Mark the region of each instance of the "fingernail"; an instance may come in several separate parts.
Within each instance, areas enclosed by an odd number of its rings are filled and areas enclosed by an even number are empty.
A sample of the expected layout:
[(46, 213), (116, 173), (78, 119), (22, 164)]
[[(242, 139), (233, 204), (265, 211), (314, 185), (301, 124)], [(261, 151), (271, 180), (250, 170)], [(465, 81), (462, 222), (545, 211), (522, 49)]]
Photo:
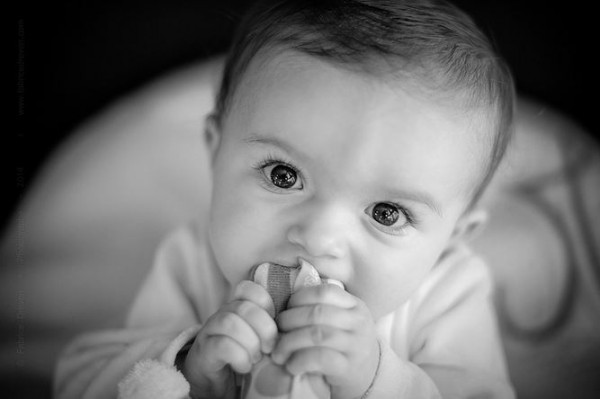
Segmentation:
[(266, 342), (263, 349), (263, 352), (267, 354), (271, 353), (273, 350), (275, 345), (275, 341), (273, 340)]
[(247, 283), (247, 281), (245, 279), (237, 284), (232, 293), (232, 299), (236, 299), (240, 296), (243, 291), (244, 288), (243, 288)]
[(271, 358), (273, 362), (279, 365), (281, 365), (284, 363), (282, 358), (280, 354), (276, 352), (272, 352), (274, 353), (271, 353)]

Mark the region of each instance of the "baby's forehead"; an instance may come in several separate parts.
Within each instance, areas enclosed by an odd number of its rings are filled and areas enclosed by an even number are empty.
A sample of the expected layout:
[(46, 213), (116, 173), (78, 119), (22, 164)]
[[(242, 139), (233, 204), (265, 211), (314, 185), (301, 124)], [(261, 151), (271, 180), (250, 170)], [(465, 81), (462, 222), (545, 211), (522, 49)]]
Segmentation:
[[(357, 80), (368, 87), (380, 87), (395, 91), (408, 92), (425, 103), (434, 104), (449, 111), (458, 118), (465, 118), (469, 120), (469, 129), (477, 133), (476, 142), (487, 147), (493, 139), (496, 128), (495, 113), (491, 106), (480, 101), (468, 90), (442, 88), (440, 84), (432, 82), (421, 76), (416, 76), (410, 71), (404, 71), (397, 68), (392, 70), (389, 63), (380, 59), (372, 62), (368, 67), (350, 63), (342, 63), (327, 59), (319, 58), (296, 51), (283, 49), (276, 50), (262, 51), (255, 56), (239, 81), (240, 91), (249, 103), (253, 103), (261, 92), (281, 83), (281, 79), (285, 79), (291, 75), (301, 70), (305, 72), (305, 76), (311, 77), (310, 69), (318, 70), (324, 64), (341, 72), (340, 76), (345, 85), (351, 86)], [(376, 63), (385, 64), (382, 68), (373, 67)]]
[(259, 91), (279, 82), (281, 78), (300, 69), (305, 70), (318, 69), (325, 65), (340, 71), (348, 84), (358, 80), (377, 86), (378, 85), (409, 92), (413, 95), (434, 103), (455, 109), (456, 113), (472, 113), (478, 115), (490, 116), (491, 106), (484, 105), (482, 99), (468, 86), (456, 86), (444, 81), (443, 72), (431, 66), (425, 66), (417, 61), (407, 61), (398, 57), (364, 57), (357, 61), (345, 61), (331, 57), (319, 57), (280, 46), (271, 48), (267, 47), (259, 50), (249, 61), (247, 66), (237, 78), (236, 94), (242, 87), (250, 97), (255, 97)]
[[(419, 147), (410, 142), (420, 140), (419, 134), (385, 135), (386, 146), (401, 149), (397, 152), (380, 151), (366, 151), (378, 143), (369, 142), (369, 135), (373, 134), (373, 129), (354, 129), (353, 125), (343, 126), (347, 123), (362, 123), (370, 114), (378, 117), (369, 119), (370, 126), (377, 125), (379, 115), (382, 123), (391, 123), (388, 129), (405, 130), (402, 119), (390, 117), (402, 113), (402, 109), (392, 108), (403, 104), (385, 100), (390, 96), (377, 97), (370, 91), (379, 92), (383, 90), (393, 93), (398, 89), (398, 95), (409, 93), (423, 109), (415, 108), (415, 114), (437, 108), (448, 118), (447, 122), (461, 127), (453, 131), (462, 138), (456, 138), (467, 147), (463, 161), (464, 167), (456, 169), (455, 174), (464, 182), (471, 181), (464, 190), (471, 192), (480, 182), (479, 173), (472, 172), (485, 169), (489, 153), (491, 124), (485, 116), (487, 112), (467, 108), (448, 98), (430, 97), (426, 91), (419, 91), (414, 81), (372, 76), (355, 70), (351, 70), (304, 55), (295, 53), (281, 53), (259, 59), (249, 67), (240, 85), (237, 98), (231, 109), (232, 114), (243, 119), (245, 125), (251, 125), (250, 120), (260, 120), (263, 126), (275, 126), (266, 122), (274, 119), (283, 120), (281, 116), (290, 114), (295, 118), (291, 128), (297, 134), (290, 134), (285, 138), (292, 146), (301, 145), (305, 135), (304, 128), (318, 130), (324, 126), (315, 123), (327, 124), (333, 122), (347, 129), (341, 137), (344, 142), (329, 146), (331, 156), (335, 157), (336, 153), (351, 148), (360, 150), (353, 156), (366, 165), (378, 163), (382, 165), (391, 164), (404, 148), (413, 148), (413, 153), (402, 155), (418, 164), (427, 161), (429, 157), (444, 157), (434, 139), (438, 133), (440, 143), (449, 140), (444, 125), (438, 126), (431, 132), (426, 132), (436, 152), (423, 145)], [(342, 95), (331, 95), (329, 84), (336, 85)], [(333, 112), (338, 112), (348, 120), (327, 118)], [(301, 90), (283, 90), (288, 85), (301, 86)], [(279, 97), (269, 102), (273, 92), (278, 92)], [(352, 111), (345, 114), (339, 107), (346, 107)], [(324, 68), (327, 72), (324, 79), (319, 74)], [(366, 101), (370, 98), (382, 98), (382, 101)], [(471, 138), (466, 141), (461, 137), (466, 134)], [(477, 159), (477, 166), (473, 168), (473, 158)], [(321, 78), (316, 86), (313, 80), (319, 79), (318, 74)], [(306, 90), (314, 90), (306, 97)], [(317, 104), (322, 108), (310, 107)], [(301, 96), (296, 101), (293, 96)], [(352, 143), (361, 144), (352, 147)], [(244, 115), (251, 114), (248, 119)], [(289, 123), (284, 128), (290, 128)]]

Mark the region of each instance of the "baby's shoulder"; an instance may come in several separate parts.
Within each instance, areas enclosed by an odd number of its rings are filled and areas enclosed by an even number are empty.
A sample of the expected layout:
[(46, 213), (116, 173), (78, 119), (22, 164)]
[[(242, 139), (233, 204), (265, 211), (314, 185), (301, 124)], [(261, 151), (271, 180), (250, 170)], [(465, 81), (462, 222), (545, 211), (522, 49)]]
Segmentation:
[(155, 267), (168, 270), (170, 274), (173, 274), (181, 280), (186, 280), (190, 278), (190, 275), (198, 275), (197, 277), (207, 278), (206, 273), (214, 274), (214, 267), (211, 252), (208, 247), (208, 241), (203, 228), (197, 221), (193, 220), (188, 222), (181, 224), (169, 231), (163, 238), (157, 248), (155, 259)]
[(492, 289), (492, 277), (486, 262), (465, 244), (460, 244), (445, 251), (410, 300), (421, 305), (431, 305), (438, 302), (448, 304), (476, 294), (485, 296), (490, 294)]
[(404, 358), (409, 358), (411, 353), (422, 345), (428, 334), (437, 331), (445, 325), (453, 325), (463, 319), (466, 312), (470, 312), (474, 303), (482, 303), (490, 298), (492, 283), (491, 275), (484, 261), (478, 256), (466, 244), (447, 249), (413, 295), (388, 318), (379, 322), (384, 331), (390, 331), (390, 343), (397, 354)]
[(202, 252), (206, 251), (206, 238), (202, 228), (196, 220), (191, 220), (173, 228), (164, 235), (158, 247), (158, 252), (170, 251), (179, 252)]
[(433, 281), (443, 281), (447, 284), (449, 281), (464, 282), (479, 280), (489, 280), (491, 277), (489, 267), (482, 257), (476, 253), (468, 244), (462, 243), (449, 248), (442, 254), (430, 273), (429, 278)]

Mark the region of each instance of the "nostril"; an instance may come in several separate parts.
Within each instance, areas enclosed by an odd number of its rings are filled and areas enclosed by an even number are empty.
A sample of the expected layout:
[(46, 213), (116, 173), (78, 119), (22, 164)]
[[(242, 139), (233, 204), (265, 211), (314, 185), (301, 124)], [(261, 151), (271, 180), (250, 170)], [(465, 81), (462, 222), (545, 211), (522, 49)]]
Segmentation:
[(338, 207), (328, 206), (323, 208), (315, 209), (310, 213), (306, 213), (289, 225), (286, 234), (287, 241), (294, 245), (299, 247), (311, 259), (326, 259), (330, 261), (344, 257), (348, 250), (348, 240), (351, 234), (348, 216)]
[(341, 237), (340, 237), (334, 232), (316, 231), (314, 228), (313, 231), (306, 231), (300, 232), (299, 229), (292, 229), (288, 234), (288, 241), (293, 244), (298, 246), (306, 252), (310, 258), (341, 258), (344, 254), (344, 244)]

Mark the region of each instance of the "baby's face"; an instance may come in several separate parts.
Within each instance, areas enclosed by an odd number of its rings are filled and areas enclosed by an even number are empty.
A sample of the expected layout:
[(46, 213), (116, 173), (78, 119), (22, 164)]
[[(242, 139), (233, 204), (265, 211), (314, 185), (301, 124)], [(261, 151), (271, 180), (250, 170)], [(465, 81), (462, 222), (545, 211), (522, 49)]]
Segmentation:
[(455, 109), (440, 106), (402, 90), (399, 82), (390, 84), (339, 68), (308, 56), (288, 52), (263, 63), (253, 63), (239, 86), (231, 111), (222, 123), (219, 144), (214, 154), (214, 186), (209, 235), (215, 257), (227, 280), (233, 285), (248, 277), (252, 266), (265, 262), (295, 266), (300, 256), (313, 264), (322, 276), (342, 281), (349, 292), (365, 301), (375, 318), (385, 315), (403, 303), (419, 285), (446, 246), (458, 220), (470, 198), (468, 194), (479, 176), (481, 146), (475, 137), (472, 119)]

